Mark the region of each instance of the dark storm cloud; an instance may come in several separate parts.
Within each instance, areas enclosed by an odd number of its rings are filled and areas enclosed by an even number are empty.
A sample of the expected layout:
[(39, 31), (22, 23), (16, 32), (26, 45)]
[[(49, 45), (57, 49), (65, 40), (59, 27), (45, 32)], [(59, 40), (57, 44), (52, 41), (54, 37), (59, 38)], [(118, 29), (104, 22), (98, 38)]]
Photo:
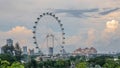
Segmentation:
[(77, 17), (89, 17), (83, 13), (97, 12), (100, 10), (96, 8), (93, 9), (88, 9), (78, 10), (66, 9), (56, 9), (55, 12), (58, 13), (65, 13), (72, 16)]
[(98, 13), (101, 15), (106, 15), (115, 11), (119, 10), (120, 8), (115, 8), (113, 9), (105, 10), (105, 11)]

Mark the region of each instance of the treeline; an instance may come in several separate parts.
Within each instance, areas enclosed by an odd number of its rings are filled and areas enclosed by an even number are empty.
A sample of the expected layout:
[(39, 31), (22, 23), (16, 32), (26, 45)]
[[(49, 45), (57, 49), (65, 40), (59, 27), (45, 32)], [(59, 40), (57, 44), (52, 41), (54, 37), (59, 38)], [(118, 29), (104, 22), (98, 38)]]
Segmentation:
[(44, 61), (40, 61), (38, 62), (33, 59), (31, 59), (31, 61), (25, 64), (25, 68), (70, 68), (70, 60), (64, 60), (60, 59), (55, 61), (51, 60)]
[[(22, 64), (21, 60), (18, 60), (17, 57), (9, 54), (0, 54), (0, 56), (1, 62), (0, 67), (5, 68), (9, 68), (10, 66), (17, 65), (15, 66), (19, 65), (23, 65), (24, 68), (69, 68), (71, 63), (70, 60), (64, 60), (62, 59), (54, 60), (40, 61), (36, 61), (34, 56), (34, 58), (29, 56), (29, 58), (27, 62), (23, 62)], [(23, 55), (22, 58), (24, 58)], [(14, 68), (13, 66), (12, 68)], [(4, 62), (6, 63), (3, 63)]]
[(11, 63), (6, 60), (1, 60), (0, 58), (0, 68), (24, 68), (24, 65), (17, 61), (12, 63)]
[[(104, 56), (106, 55), (102, 56), (94, 57), (90, 58), (85, 56), (72, 56), (66, 59), (60, 59), (54, 60), (50, 59), (45, 61), (42, 60), (38, 61), (35, 60), (35, 57), (30, 57), (30, 55), (27, 61), (27, 62), (22, 63), (21, 60), (18, 60), (17, 57), (9, 54), (0, 54), (0, 68), (16, 68), (16, 67), (13, 66), (17, 66), (17, 68), (69, 68), (71, 67), (75, 68), (73, 67), (78, 68), (120, 68), (120, 56), (115, 56), (117, 57), (111, 56)], [(22, 58), (24, 58), (23, 56)]]
[[(76, 68), (120, 68), (120, 57), (118, 56), (119, 57), (107, 56), (98, 56), (100, 57), (91, 58), (86, 61), (85, 59), (85, 61), (81, 61), (80, 59), (77, 59), (77, 62), (79, 60), (79, 62), (76, 63)], [(76, 61), (75, 60), (75, 62), (76, 62)]]

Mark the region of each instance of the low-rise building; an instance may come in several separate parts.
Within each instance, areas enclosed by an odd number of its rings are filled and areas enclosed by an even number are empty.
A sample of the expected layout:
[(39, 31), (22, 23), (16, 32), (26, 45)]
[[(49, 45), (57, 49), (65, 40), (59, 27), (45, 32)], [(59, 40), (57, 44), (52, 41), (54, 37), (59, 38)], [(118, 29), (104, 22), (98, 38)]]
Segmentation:
[(83, 48), (85, 49), (80, 48), (76, 49), (73, 53), (73, 55), (88, 55), (93, 54), (97, 54), (97, 50), (93, 47), (89, 48)]

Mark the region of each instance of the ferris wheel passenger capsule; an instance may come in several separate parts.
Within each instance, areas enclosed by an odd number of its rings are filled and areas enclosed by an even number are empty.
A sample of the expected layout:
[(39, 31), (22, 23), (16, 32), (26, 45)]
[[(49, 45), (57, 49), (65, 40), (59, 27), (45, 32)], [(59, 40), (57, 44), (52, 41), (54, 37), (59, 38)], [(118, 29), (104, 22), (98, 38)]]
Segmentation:
[(61, 33), (64, 35), (65, 35), (65, 33)]
[(37, 18), (38, 21), (40, 18)]
[(45, 15), (45, 13), (42, 14)]
[(64, 30), (64, 28), (61, 29)]
[(59, 23), (62, 21), (58, 20)]
[(37, 42), (34, 42), (34, 44), (37, 44)]
[(62, 42), (62, 44), (65, 44), (65, 42)]
[(36, 28), (36, 26), (33, 26), (33, 28)]
[(33, 33), (36, 33), (34, 30)]
[(48, 13), (51, 15), (52, 15), (52, 13)]
[(58, 19), (58, 17), (55, 18)]
[(65, 39), (65, 37), (62, 38)]
[(37, 22), (36, 20), (35, 24), (39, 23)]
[(55, 15), (52, 16), (55, 17)]
[(35, 48), (38, 49), (38, 47)]
[(46, 14), (49, 15), (48, 11)]
[(41, 14), (40, 17), (43, 17)]
[(37, 38), (35, 37), (34, 35), (33, 39)]

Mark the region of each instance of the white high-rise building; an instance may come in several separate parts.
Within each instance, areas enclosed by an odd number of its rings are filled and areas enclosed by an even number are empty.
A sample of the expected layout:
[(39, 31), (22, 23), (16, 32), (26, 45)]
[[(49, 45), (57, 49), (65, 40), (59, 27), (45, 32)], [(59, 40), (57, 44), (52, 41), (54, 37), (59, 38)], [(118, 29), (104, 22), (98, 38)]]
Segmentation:
[(13, 46), (13, 40), (11, 39), (7, 39), (6, 41), (8, 46)]
[(1, 46), (0, 48), (0, 55), (1, 53)]
[(29, 54), (27, 52), (27, 46), (23, 46), (23, 54), (27, 54), (25, 55)]

